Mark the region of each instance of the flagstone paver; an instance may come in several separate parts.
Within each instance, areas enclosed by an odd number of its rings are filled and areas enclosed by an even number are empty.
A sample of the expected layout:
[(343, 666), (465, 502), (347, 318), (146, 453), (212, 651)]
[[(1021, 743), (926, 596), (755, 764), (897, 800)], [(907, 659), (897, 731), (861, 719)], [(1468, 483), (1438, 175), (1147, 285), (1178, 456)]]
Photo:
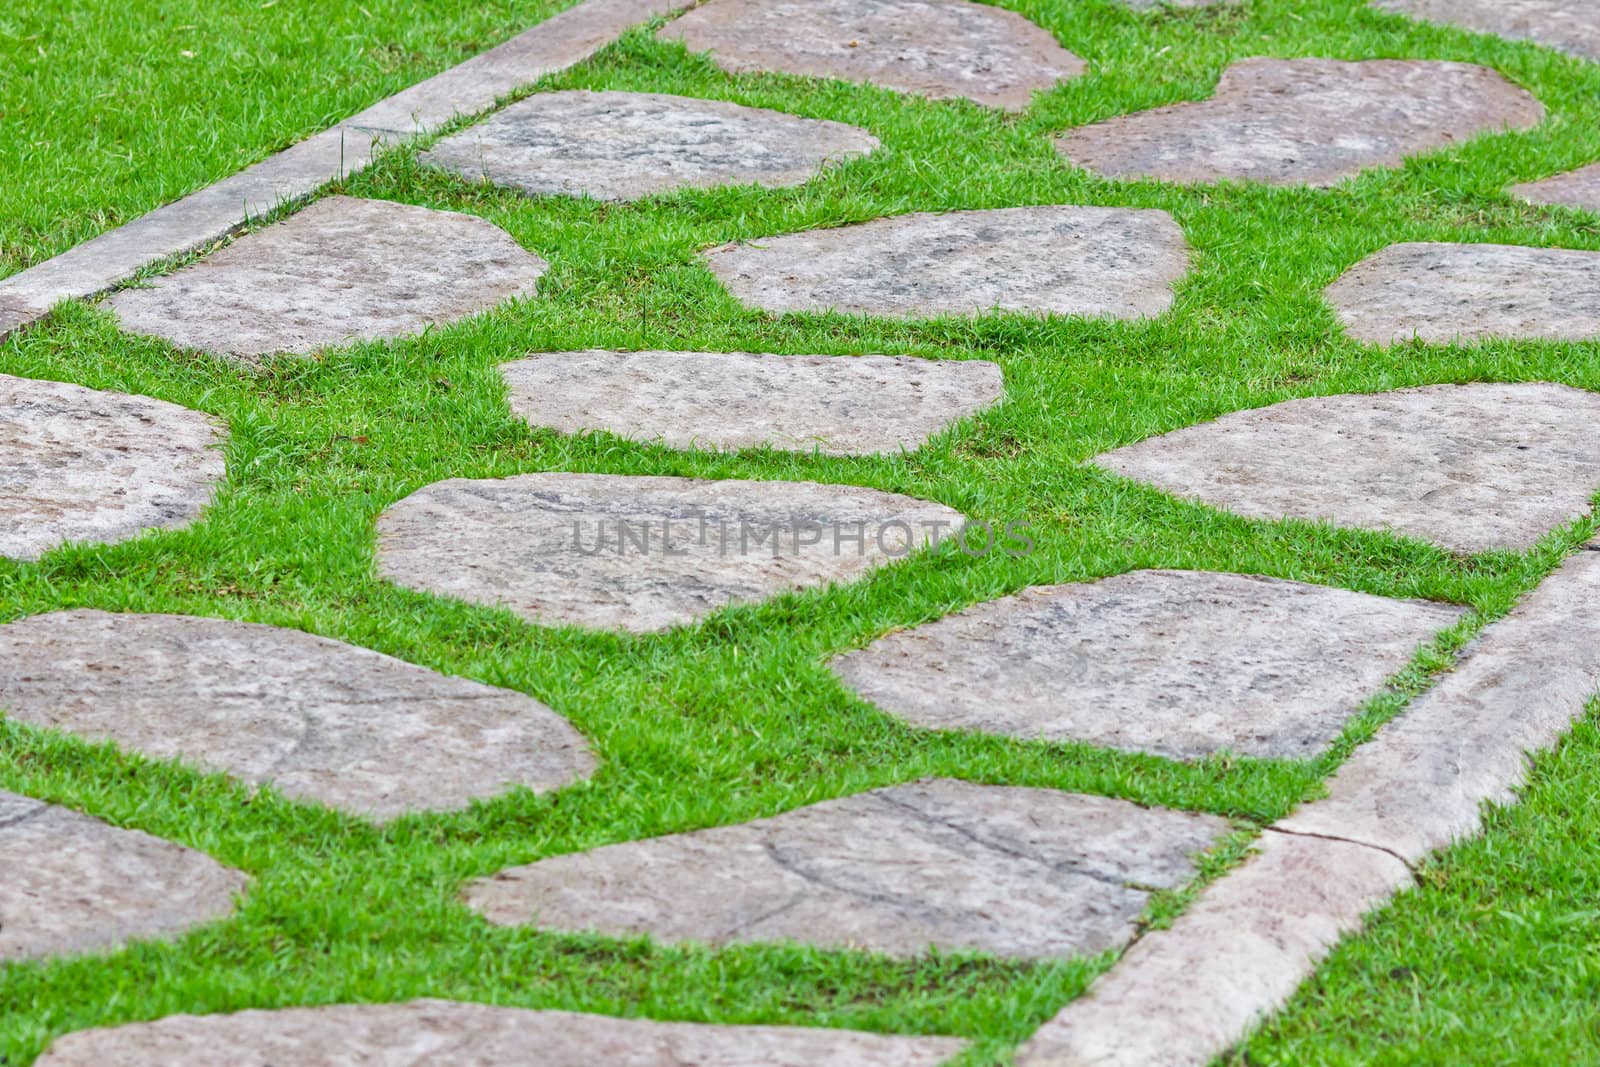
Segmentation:
[(1538, 181), (1516, 185), (1510, 188), (1511, 193), (1531, 203), (1542, 205), (1565, 206), (1600, 213), (1600, 163), (1595, 163), (1576, 170)]
[(720, 68), (735, 73), (771, 71), (871, 84), (937, 99), (966, 98), (993, 107), (1014, 110), (1026, 109), (1034, 94), (1085, 72), (1085, 63), (1066, 49), (1047, 31), (1013, 11), (965, 0), (710, 0), (662, 28), (660, 38), (681, 41), (693, 52), (708, 52)]
[(1591, 0), (1373, 0), (1374, 6), (1390, 12), (1519, 40), (1530, 40), (1582, 57), (1600, 60), (1600, 7)]
[(1337, 736), (1344, 722), (1415, 654), (1420, 645), (1462, 616), (1463, 608), (1376, 596), (1266, 577), (1186, 571), (1140, 571), (1087, 583), (1036, 587), (879, 640), (831, 662), (844, 684), (891, 714), (922, 727), (973, 730), (1055, 741), (1076, 741), (1179, 758), (1195, 758), (1226, 750), (1257, 757), (1309, 758)]
[(148, 287), (123, 289), (106, 300), (127, 330), (166, 338), (171, 343), (249, 360), (273, 353), (299, 353), (360, 340), (400, 337), (476, 314), (510, 297), (532, 295), (547, 265), (494, 224), (472, 216), (389, 202), (334, 196), (317, 202), (285, 220), (243, 236), (229, 246), (171, 274), (152, 279)]
[(208, 415), (149, 397), (93, 390), (70, 384), (0, 375), (0, 508), (0, 556), (31, 561), (68, 541), (104, 543), (126, 541), (152, 529), (182, 527), (197, 519), (225, 475), (222, 429)]
[(1300, 399), (1222, 417), (1103, 454), (1093, 462), (1115, 473), (1252, 518), (1317, 520), (1423, 538), (1461, 552), (1528, 548), (1552, 529), (1588, 512), (1592, 495), (1600, 485), (1600, 394), (1548, 383), (1484, 384), (1433, 386), (1389, 392)]
[(739, 449), (764, 446), (847, 456), (918, 449), (932, 435), (1000, 400), (1005, 386), (999, 366), (987, 361), (878, 356), (774, 355), (742, 353), (589, 351), (545, 353), (502, 366), (514, 411), (534, 425), (571, 433), (599, 430), (674, 447)]
[(1032, 788), (986, 786), (950, 780), (928, 780), (816, 804), (767, 819), (563, 855), (504, 872), (469, 886), (466, 900), (491, 922), (715, 944), (784, 941), (912, 956), (932, 946), (1032, 959), (1095, 953), (1127, 943), (1153, 888), (1177, 887), (1193, 876), (1192, 856), (1209, 848), (1228, 827), (1220, 817), (1141, 808), (1125, 801)]
[(1187, 241), (1171, 216), (1160, 210), (1065, 206), (1040, 206), (959, 212), (911, 214), (721, 246), (705, 253), (709, 266), (740, 302), (776, 313), (828, 311), (902, 317), (982, 314), (994, 310), (1131, 319), (1157, 316), (1172, 306), (1174, 285), (1187, 274), (1189, 259)]
[(0, 627), (0, 707), (14, 720), (124, 747), (156, 758), (179, 758), (256, 783), (270, 783), (286, 795), (384, 819), (418, 809), (454, 809), (518, 786), (539, 790), (558, 788), (590, 773), (596, 764), (580, 734), (549, 708), (522, 694), (440, 674), (370, 651), (302, 632), (223, 619), (70, 611), (41, 615)]
[(1408, 157), (1492, 131), (1532, 128), (1545, 113), (1537, 99), (1486, 67), (1437, 61), (1294, 59), (1250, 58), (1225, 70), (1212, 97), (1122, 116), (1069, 131), (1056, 144), (1071, 162), (1102, 175), (1120, 178), (1150, 177), (1174, 182), (1257, 181), (1274, 184), (1328, 186), (1370, 167), (1399, 165)]

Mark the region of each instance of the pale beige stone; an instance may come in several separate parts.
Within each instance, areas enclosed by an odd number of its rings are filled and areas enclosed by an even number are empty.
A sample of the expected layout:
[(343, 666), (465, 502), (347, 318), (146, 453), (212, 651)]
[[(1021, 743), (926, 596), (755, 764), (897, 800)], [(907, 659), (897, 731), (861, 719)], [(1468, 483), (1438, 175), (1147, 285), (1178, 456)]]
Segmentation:
[(1372, 0), (1376, 7), (1391, 12), (1518, 40), (1531, 40), (1581, 57), (1600, 60), (1600, 7), (1591, 0)]
[(1511, 193), (1533, 204), (1566, 207), (1600, 213), (1600, 163), (1596, 163), (1542, 180), (1511, 186)]

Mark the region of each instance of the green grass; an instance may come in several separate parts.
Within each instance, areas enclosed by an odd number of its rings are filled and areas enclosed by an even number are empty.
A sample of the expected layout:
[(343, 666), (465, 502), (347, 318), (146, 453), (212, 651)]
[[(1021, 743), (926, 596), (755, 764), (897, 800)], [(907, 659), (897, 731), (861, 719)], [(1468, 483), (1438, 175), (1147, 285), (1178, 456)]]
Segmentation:
[[(928, 775), (1086, 791), (1233, 817), (1243, 831), (1288, 812), (1462, 645), (1594, 530), (1588, 520), (1553, 534), (1535, 552), (1458, 558), (1419, 542), (1298, 522), (1255, 523), (1177, 501), (1085, 466), (1096, 452), (1231, 411), (1295, 397), (1443, 382), (1549, 380), (1600, 390), (1600, 345), (1527, 343), (1378, 350), (1344, 340), (1319, 292), (1355, 261), (1396, 240), (1469, 240), (1600, 249), (1600, 218), (1514, 202), (1503, 187), (1600, 158), (1600, 64), (1370, 13), (1356, 0), (1249, 0), (1235, 9), (1137, 15), (1103, 1), (1016, 3), (1091, 63), (1091, 74), (1043, 96), (1021, 117), (853, 86), (770, 76), (731, 77), (641, 31), (544, 87), (644, 89), (734, 100), (869, 127), (884, 147), (799, 189), (692, 192), (625, 205), (520, 197), (418, 168), (413, 150), (396, 150), (341, 191), (483, 215), (552, 263), (538, 297), (411, 340), (351, 347), (249, 371), (118, 331), (107, 313), (77, 304), (0, 347), (0, 372), (148, 394), (213, 413), (231, 426), (228, 485), (199, 525), (117, 546), (70, 546), (31, 566), (0, 561), (0, 620), (73, 606), (227, 616), (303, 628), (538, 697), (574, 721), (605, 759), (594, 780), (550, 796), (513, 794), (453, 815), (408, 818), (383, 829), (186, 770), (0, 722), (0, 785), (204, 849), (257, 880), (236, 918), (172, 943), (0, 971), (0, 1064), (24, 1067), (57, 1033), (174, 1013), (431, 995), (672, 1019), (805, 1024), (964, 1035), (978, 1042), (968, 1064), (995, 1064), (1111, 961), (1026, 965), (953, 954), (907, 962), (781, 946), (712, 951), (491, 928), (456, 902), (463, 881), (550, 854), (777, 813), (817, 800)], [(1222, 757), (1186, 764), (1092, 749), (911, 730), (848, 695), (821, 666), (828, 655), (1031, 584), (1082, 580), (1143, 567), (1221, 568), (1462, 603), (1477, 609), (1358, 716), (1328, 756), (1303, 763)], [(233, 169), (519, 28), (558, 5), (139, 1), (118, 7), (25, 0), (0, 14), (0, 174), (0, 272), (21, 267)], [(402, 591), (373, 577), (373, 521), (382, 508), (430, 481), (543, 470), (799, 479), (864, 485), (936, 500), (991, 522), (1027, 521), (1039, 550), (1027, 559), (928, 553), (854, 584), (723, 611), (701, 625), (647, 638), (532, 627), (507, 614)], [(1453, 850), (1246, 1047), (1250, 1063), (1549, 1063), (1600, 1058), (1592, 1026), (1571, 1010), (1596, 998), (1600, 732), (1588, 725), (1543, 764), (1527, 805), (1496, 815), (1490, 836)], [(697, 262), (696, 251), (719, 242), (913, 211), (1048, 203), (1156, 206), (1174, 214), (1196, 252), (1172, 313), (1142, 324), (1003, 315), (906, 323), (833, 315), (768, 316), (741, 309)], [(526, 352), (591, 347), (909, 354), (996, 360), (1006, 372), (1007, 402), (909, 455), (854, 460), (753, 451), (721, 456), (532, 430), (511, 417), (494, 366)], [(1048, 135), (1084, 121), (1205, 94), (1230, 60), (1257, 54), (1458, 58), (1492, 65), (1542, 98), (1551, 115), (1536, 131), (1488, 137), (1322, 191), (1105, 182), (1065, 165)], [(1184, 894), (1158, 899), (1147, 918), (1163, 922)], [(194, 63), (173, 55), (201, 36)]]

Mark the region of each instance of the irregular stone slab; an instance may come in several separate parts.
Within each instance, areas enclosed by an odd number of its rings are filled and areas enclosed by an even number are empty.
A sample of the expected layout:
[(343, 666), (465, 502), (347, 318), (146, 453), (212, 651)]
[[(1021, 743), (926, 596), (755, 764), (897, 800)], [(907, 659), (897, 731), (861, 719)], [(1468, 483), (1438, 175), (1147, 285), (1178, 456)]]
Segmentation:
[(389, 818), (416, 810), (458, 809), (518, 786), (536, 790), (556, 789), (592, 772), (596, 762), (576, 729), (541, 703), (515, 692), (450, 677), (373, 652), (303, 632), (224, 619), (70, 611), (37, 616), (0, 627), (0, 708), (17, 721), (116, 744), (155, 758), (177, 758), (254, 783), (269, 783), (291, 798), (310, 800), (361, 815)]
[(1563, 206), (1600, 213), (1600, 162), (1576, 170), (1538, 181), (1516, 185), (1510, 188), (1511, 193), (1531, 203), (1541, 205)]
[(193, 927), (228, 917), (232, 912), (234, 897), (245, 889), (247, 878), (198, 852), (137, 831), (119, 829), (69, 810), (0, 790), (0, 936), (0, 961), (113, 950), (130, 940), (177, 936)]
[(1390, 12), (1519, 40), (1531, 40), (1582, 57), (1600, 60), (1600, 10), (1589, 0), (1373, 0), (1375, 6)]
[(58, 1038), (37, 1063), (37, 1067), (215, 1067), (218, 1049), (226, 1049), (231, 1067), (350, 1067), (412, 1067), (424, 1063), (483, 1067), (705, 1067), (934, 1067), (965, 1049), (966, 1042), (952, 1038), (894, 1036), (815, 1028), (670, 1023), (432, 1000), (403, 1003), (296, 1008), (204, 1016), (176, 1015), (152, 1022), (79, 1032)]
[(1441, 385), (1376, 394), (1307, 398), (1236, 413), (1103, 454), (1093, 461), (1102, 467), (1178, 495), (1256, 519), (1295, 518), (1391, 532), (1430, 540), (1460, 552), (1527, 549), (1554, 528), (1587, 512), (1600, 479), (1600, 438), (1592, 431), (1600, 417), (1600, 395), (1550, 383)]
[(991, 107), (1020, 111), (1029, 105), (1034, 94), (1085, 72), (1085, 62), (1062, 47), (1049, 32), (1014, 12), (963, 0), (710, 0), (662, 28), (660, 38), (681, 41), (693, 52), (709, 52), (715, 64), (732, 74), (769, 71), (871, 84), (936, 99), (966, 98)]
[(942, 505), (859, 487), (771, 481), (711, 481), (672, 477), (547, 473), (492, 480), (451, 479), (422, 488), (386, 510), (378, 519), (380, 575), (407, 588), (508, 608), (533, 623), (653, 631), (691, 622), (731, 604), (756, 602), (782, 592), (850, 580), (961, 529), (965, 516)]
[(162, 337), (173, 344), (251, 360), (273, 353), (302, 353), (355, 341), (399, 337), (476, 314), (510, 297), (532, 295), (547, 265), (490, 222), (472, 216), (389, 202), (334, 196), (317, 202), (285, 220), (243, 236), (225, 248), (171, 274), (152, 279), (148, 287), (121, 290), (105, 301), (128, 331)]
[(1459, 619), (1464, 609), (1256, 576), (1180, 571), (1139, 571), (1089, 583), (1036, 587), (879, 640), (863, 650), (837, 657), (830, 666), (845, 684), (889, 713), (920, 727), (979, 731), (1055, 741), (1075, 741), (1184, 759), (1228, 751), (1259, 757), (1308, 758), (1336, 737), (1345, 722), (1436, 633)]
[(936, 360), (891, 356), (763, 355), (740, 353), (587, 351), (540, 354), (500, 368), (510, 388), (512, 410), (534, 425), (572, 434), (598, 430), (678, 448), (737, 449), (766, 446), (835, 455), (854, 455), (917, 450), (933, 435), (999, 401), (1004, 391), (1003, 377), (997, 364), (976, 360)]
[(880, 145), (876, 137), (856, 127), (723, 102), (649, 93), (564, 91), (536, 94), (443, 141), (419, 158), (470, 180), (484, 180), (535, 195), (587, 196), (602, 200), (630, 200), (672, 190), (752, 183), (771, 188), (804, 184), (828, 164), (871, 153)]
[(0, 555), (30, 561), (67, 542), (113, 543), (128, 540), (150, 530), (183, 527), (196, 520), (225, 476), (222, 430), (205, 414), (152, 398), (94, 390), (70, 384), (0, 375), (0, 496)]
[(1383, 345), (1414, 339), (1432, 343), (1465, 343), (1491, 338), (1573, 341), (1600, 338), (1600, 252), (1481, 244), (1409, 243), (1389, 246), (1358, 264), (1325, 291), (1347, 333), (1356, 340)]
[(709, 267), (742, 303), (776, 313), (832, 311), (909, 318), (1008, 311), (1131, 319), (1157, 316), (1172, 306), (1174, 285), (1187, 274), (1189, 246), (1169, 214), (1159, 210), (1059, 206), (899, 215), (849, 226), (808, 231), (721, 246), (704, 253)]
[(1225, 820), (1212, 816), (1141, 808), (1124, 801), (1031, 788), (986, 786), (934, 779), (820, 803), (768, 819), (562, 855), (501, 873), (468, 887), (467, 902), (496, 924), (598, 932), (619, 938), (648, 934), (665, 942), (735, 943), (793, 941), (834, 949), (852, 948), (908, 957), (933, 947), (1032, 959), (1097, 953), (1129, 942), (1152, 889), (1179, 886), (1194, 874), (1191, 859), (1227, 831)]
[(1545, 114), (1538, 100), (1486, 67), (1448, 62), (1385, 60), (1350, 62), (1332, 60), (1249, 58), (1224, 71), (1212, 99), (1173, 105), (1123, 116), (1069, 131), (1056, 145), (1072, 163), (1111, 178), (1153, 178), (1173, 182), (1256, 181), (1272, 184), (1328, 186), (1371, 167), (1400, 165), (1406, 158), (1491, 131), (1532, 128)]

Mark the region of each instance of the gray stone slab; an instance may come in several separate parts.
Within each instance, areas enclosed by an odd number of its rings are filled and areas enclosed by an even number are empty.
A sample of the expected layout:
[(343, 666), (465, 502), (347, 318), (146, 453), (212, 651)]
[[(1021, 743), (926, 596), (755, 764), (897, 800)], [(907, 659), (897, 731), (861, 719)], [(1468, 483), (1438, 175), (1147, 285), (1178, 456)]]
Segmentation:
[(0, 490), (0, 555), (30, 561), (67, 542), (111, 543), (128, 540), (150, 530), (187, 526), (199, 516), (225, 475), (224, 433), (208, 415), (152, 398), (94, 390), (70, 384), (0, 375)]
[(1085, 62), (1062, 47), (1049, 32), (1014, 12), (965, 0), (710, 0), (665, 26), (658, 35), (663, 39), (681, 41), (693, 52), (709, 52), (716, 65), (735, 74), (768, 71), (870, 84), (936, 99), (965, 98), (989, 106), (1011, 110), (1026, 109), (1034, 94), (1085, 72)]
[(1390, 246), (1360, 262), (1325, 291), (1347, 333), (1356, 340), (1383, 345), (1416, 339), (1428, 343), (1468, 343), (1490, 338), (1571, 341), (1600, 339), (1600, 252), (1485, 244), (1409, 243)]
[(1537, 205), (1562, 206), (1600, 213), (1600, 162), (1582, 168), (1538, 181), (1513, 185), (1509, 191), (1520, 198)]
[(388, 508), (378, 519), (380, 575), (406, 588), (507, 608), (533, 623), (653, 631), (691, 622), (731, 604), (756, 602), (786, 591), (850, 581), (961, 529), (965, 516), (943, 505), (859, 487), (810, 483), (544, 472), (494, 480), (447, 480), (427, 486)]
[(15, 721), (60, 730), (93, 741), (108, 741), (152, 757), (180, 759), (254, 783), (269, 783), (286, 795), (385, 820), (411, 811), (456, 809), (514, 788), (556, 789), (592, 772), (596, 762), (578, 731), (544, 705), (519, 693), (441, 674), (366, 650), (304, 632), (222, 619), (71, 611), (37, 616), (0, 627), (0, 709)]
[(1188, 247), (1181, 230), (1167, 213), (1158, 210), (1063, 206), (1043, 206), (888, 217), (854, 225), (769, 237), (721, 246), (704, 254), (711, 269), (740, 302), (775, 313), (832, 311), (909, 318), (1005, 311), (1134, 319), (1158, 316), (1172, 306), (1174, 286), (1189, 269)]
[(1531, 40), (1582, 57), (1600, 60), (1600, 9), (1590, 0), (1372, 0), (1378, 9), (1518, 40)]
[(1251, 58), (1234, 64), (1222, 76), (1213, 97), (1118, 117), (1069, 131), (1056, 145), (1071, 162), (1099, 174), (1119, 178), (1154, 178), (1173, 182), (1256, 181), (1280, 185), (1328, 186), (1371, 167), (1400, 165), (1407, 158), (1488, 132), (1532, 128), (1545, 113), (1537, 99), (1486, 67), (1437, 61), (1293, 59)]
[(162, 337), (174, 344), (249, 360), (273, 353), (302, 353), (359, 340), (400, 337), (479, 313), (510, 297), (531, 296), (547, 265), (490, 222), (471, 216), (402, 204), (338, 196), (321, 200), (283, 221), (244, 236), (223, 249), (173, 273), (153, 279), (148, 287), (120, 290), (105, 301), (127, 330)]
[(230, 916), (235, 896), (246, 888), (247, 878), (202, 854), (141, 832), (121, 829), (66, 809), (0, 790), (0, 961), (114, 950), (130, 940), (175, 937), (193, 927)]
[(1317, 520), (1427, 539), (1460, 552), (1529, 548), (1551, 530), (1588, 512), (1600, 479), (1599, 394), (1548, 383), (1484, 384), (1433, 386), (1389, 392), (1300, 399), (1222, 417), (1103, 454), (1093, 461), (1112, 472), (1251, 518)]
[(1439, 631), (1457, 621), (1464, 608), (1388, 598), (1265, 577), (1186, 571), (1140, 571), (1088, 583), (1036, 587), (879, 640), (833, 661), (831, 667), (846, 685), (884, 710), (917, 726), (980, 731), (1054, 741), (1075, 741), (1184, 759), (1229, 751), (1256, 757), (1309, 758), (1337, 736), (1346, 720)]
[(785, 941), (913, 956), (931, 947), (1032, 959), (1097, 953), (1129, 942), (1152, 889), (1180, 886), (1194, 874), (1191, 860), (1228, 829), (1216, 816), (1146, 809), (1124, 801), (1048, 790), (929, 780), (820, 803), (766, 819), (560, 856), (503, 872), (468, 887), (467, 902), (496, 924), (597, 932), (620, 937), (648, 934), (663, 942), (739, 943)]
[(545, 353), (502, 366), (514, 412), (534, 425), (571, 433), (601, 430), (638, 440), (680, 448), (739, 449), (763, 446), (836, 455), (854, 455), (917, 450), (933, 435), (999, 401), (1005, 388), (999, 367), (988, 361), (879, 356), (769, 355), (742, 353), (589, 351)]

